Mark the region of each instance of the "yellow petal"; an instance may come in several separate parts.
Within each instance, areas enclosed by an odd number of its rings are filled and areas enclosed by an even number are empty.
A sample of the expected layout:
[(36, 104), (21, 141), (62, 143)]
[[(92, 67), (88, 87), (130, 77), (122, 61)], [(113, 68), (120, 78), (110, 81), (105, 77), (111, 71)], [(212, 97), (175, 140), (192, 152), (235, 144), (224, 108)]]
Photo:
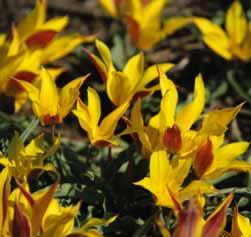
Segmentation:
[(70, 111), (77, 99), (79, 95), (79, 90), (81, 86), (87, 78), (90, 75), (86, 75), (86, 76), (78, 78), (70, 82), (63, 87), (60, 92), (59, 97), (59, 111), (60, 119), (63, 119)]
[(162, 37), (165, 37), (170, 35), (174, 33), (178, 30), (182, 28), (191, 23), (192, 23), (192, 18), (188, 17), (172, 17), (172, 18), (165, 20), (163, 24), (162, 35)]
[(251, 227), (250, 220), (249, 218), (244, 216), (239, 213), (237, 215), (237, 221), (238, 227), (242, 235), (240, 236), (247, 237), (250, 236), (251, 231)]
[(63, 16), (65, 17), (56, 17), (51, 19), (46, 22), (40, 27), (38, 28), (41, 30), (52, 30), (58, 32), (62, 31), (67, 25), (69, 21), (69, 17), (67, 16)]
[(94, 40), (94, 36), (84, 36), (77, 34), (69, 34), (71, 35), (60, 36), (56, 37), (42, 52), (42, 62), (45, 63), (51, 62), (59, 59), (65, 56), (75, 49), (76, 47), (82, 43), (86, 42), (90, 42)]
[(210, 184), (205, 182), (206, 181), (198, 180), (194, 180), (180, 192), (180, 197), (182, 201), (188, 200), (192, 198), (194, 196), (200, 194), (208, 193), (212, 193), (216, 192), (216, 190), (213, 185)]
[(174, 65), (175, 64), (167, 63), (162, 63), (164, 64), (153, 65), (147, 68), (144, 73), (142, 78), (138, 86), (136, 87), (140, 90), (148, 88), (150, 88), (152, 87), (149, 87), (149, 83), (155, 79), (159, 77), (159, 73), (157, 68), (159, 68), (164, 73), (170, 70)]
[(40, 118), (42, 114), (41, 114), (42, 112), (40, 106), (39, 92), (38, 88), (37, 88), (33, 85), (32, 84), (22, 80), (19, 80), (17, 81), (28, 94), (29, 99), (32, 101), (32, 105), (33, 111), (36, 116)]
[(251, 165), (246, 162), (237, 160), (234, 160), (237, 158), (244, 153), (245, 153), (248, 148), (249, 144), (248, 142), (238, 142), (234, 143), (231, 143), (224, 146), (218, 149), (215, 153), (214, 159), (212, 164), (210, 168), (207, 170), (203, 176), (203, 178), (210, 179), (216, 178), (222, 175), (226, 172), (235, 170), (240, 171), (246, 171), (250, 170), (251, 166)]
[(42, 220), (45, 213), (55, 193), (58, 183), (56, 182), (38, 199), (36, 200), (35, 201), (31, 208), (32, 208), (32, 213), (31, 220), (32, 232), (34, 236), (40, 229), (42, 224)]
[(58, 109), (59, 99), (58, 90), (56, 86), (55, 82), (53, 79), (45, 69), (43, 69), (42, 68), (40, 77), (41, 79), (41, 85), (39, 97), (40, 103), (41, 108), (40, 108), (42, 115), (48, 115), (53, 116), (57, 114), (58, 113)]
[(188, 104), (181, 108), (177, 115), (176, 120), (176, 121), (180, 128), (187, 130), (191, 128), (191, 127), (198, 118), (203, 110), (205, 103), (205, 89), (202, 77), (201, 75), (198, 75), (195, 80), (194, 92), (194, 96), (192, 102), (188, 103)]
[(34, 9), (21, 21), (17, 28), (19, 34), (21, 39), (23, 39), (25, 38), (31, 34), (44, 23), (46, 16), (46, 7), (45, 0), (36, 0), (36, 5)]
[(13, 75), (13, 71), (14, 73), (24, 59), (26, 55), (22, 52), (17, 55), (9, 57), (1, 63), (0, 68), (0, 91), (5, 92), (6, 92), (7, 87), (10, 80)]
[(101, 113), (101, 107), (100, 98), (98, 94), (95, 90), (90, 87), (89, 86), (87, 91), (88, 95), (88, 110), (90, 115), (90, 119), (89, 123), (91, 123), (91, 127), (95, 128), (98, 124), (100, 119)]
[(111, 16), (115, 18), (117, 16), (116, 7), (114, 3), (114, 1), (108, 0), (100, 0), (100, 3), (101, 5)]
[(157, 151), (152, 153), (150, 160), (150, 177), (146, 177), (143, 179), (133, 184), (141, 186), (153, 193), (156, 199), (156, 205), (165, 206), (172, 208), (175, 208), (175, 204), (173, 201), (172, 197), (173, 193), (176, 194), (179, 187), (175, 187), (174, 191), (172, 186), (170, 188), (172, 192), (172, 195), (170, 194), (169, 189), (169, 181), (170, 183), (172, 177), (169, 177), (170, 173), (171, 167), (169, 163), (168, 158), (166, 151)]
[(245, 153), (249, 146), (249, 142), (236, 142), (234, 143), (230, 143), (218, 149), (215, 154), (215, 159), (219, 158), (218, 159), (218, 162), (223, 161), (221, 162), (227, 161), (229, 162), (236, 158), (244, 153)]
[(111, 138), (117, 126), (117, 124), (119, 120), (126, 111), (129, 105), (129, 103), (127, 102), (119, 106), (104, 118), (101, 123), (99, 129), (99, 136), (106, 138)]
[(201, 126), (200, 132), (209, 135), (214, 135), (219, 136), (226, 132), (228, 124), (233, 120), (240, 111), (244, 103), (242, 103), (237, 106), (223, 109), (219, 109), (208, 112), (205, 116), (202, 123), (202, 128)]
[(31, 141), (27, 146), (25, 146), (24, 150), (24, 154), (22, 155), (33, 157), (35, 157), (44, 153), (43, 144), (43, 134), (40, 135), (33, 139)]
[(74, 206), (63, 207), (59, 206), (59, 204), (57, 200), (53, 199), (48, 208), (44, 216), (43, 221), (43, 237), (57, 237), (66, 236), (66, 235), (71, 233), (74, 226), (74, 220), (79, 211), (80, 203), (79, 203)]
[[(132, 95), (131, 93), (133, 88), (131, 87), (134, 86), (130, 84), (129, 77), (123, 73), (121, 72), (115, 71), (111, 73), (107, 80), (106, 88), (107, 94), (109, 98), (115, 105), (119, 105), (124, 103), (125, 101), (130, 99)], [(120, 88), (119, 90), (117, 89)]]
[(85, 130), (88, 134), (89, 135), (89, 139), (91, 139), (92, 135), (91, 134), (95, 131), (92, 131), (96, 129), (96, 124), (94, 128), (93, 129), (91, 122), (90, 124), (91, 118), (88, 109), (88, 107), (80, 100), (82, 99), (78, 99), (77, 104), (77, 109), (72, 111), (74, 115), (78, 118), (81, 128)]
[(112, 67), (113, 64), (112, 63), (111, 55), (109, 49), (102, 41), (96, 40), (95, 43), (97, 49), (103, 61), (106, 66), (107, 70), (108, 71), (110, 67)]
[(226, 29), (232, 44), (241, 44), (243, 41), (246, 35), (247, 31), (247, 21), (241, 4), (238, 0), (234, 0), (227, 12), (226, 17)]
[(129, 60), (125, 66), (123, 72), (124, 73), (128, 76), (128, 83), (131, 84), (131, 87), (135, 87), (139, 82), (142, 76), (144, 68), (144, 57), (143, 53), (139, 53), (141, 54), (138, 54), (129, 59)]
[(141, 111), (141, 101), (139, 98), (134, 105), (131, 112), (131, 121), (133, 129), (133, 131), (137, 131), (140, 141), (143, 145), (143, 146), (149, 150), (151, 150), (151, 144), (149, 140), (149, 138), (144, 130), (144, 123)]
[(212, 22), (205, 18), (195, 17), (193, 20), (194, 23), (199, 29), (202, 33), (204, 42), (214, 51), (219, 55), (224, 58), (228, 60), (232, 59), (232, 56), (230, 52), (230, 43), (229, 39), (224, 31), (216, 24)]

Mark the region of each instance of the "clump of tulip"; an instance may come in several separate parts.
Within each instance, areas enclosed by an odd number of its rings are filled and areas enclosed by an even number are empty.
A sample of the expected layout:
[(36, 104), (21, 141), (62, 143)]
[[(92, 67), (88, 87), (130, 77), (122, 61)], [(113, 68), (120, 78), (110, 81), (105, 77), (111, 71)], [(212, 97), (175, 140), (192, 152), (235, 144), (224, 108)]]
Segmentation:
[[(154, 224), (163, 237), (218, 237), (222, 236), (243, 237), (251, 237), (251, 227), (250, 220), (240, 212), (237, 206), (231, 208), (235, 194), (231, 192), (223, 197), (218, 207), (205, 216), (208, 198), (222, 193), (213, 182), (232, 171), (239, 172), (251, 172), (251, 164), (240, 157), (248, 151), (249, 141), (227, 142), (225, 138), (230, 125), (245, 104), (241, 103), (233, 107), (205, 111), (206, 99), (206, 89), (202, 74), (195, 76), (193, 96), (185, 103), (179, 104), (179, 92), (174, 82), (168, 75), (175, 65), (170, 62), (145, 66), (144, 53), (140, 52), (130, 58), (122, 70), (117, 69), (108, 46), (100, 40), (95, 39), (96, 53), (85, 50), (89, 60), (96, 68), (104, 84), (104, 91), (113, 108), (105, 108), (99, 91), (92, 86), (86, 89), (87, 99), (83, 98), (79, 90), (90, 74), (72, 80), (60, 89), (55, 81), (63, 70), (62, 68), (52, 68), (47, 65), (69, 53), (79, 44), (95, 40), (93, 36), (83, 36), (78, 34), (62, 35), (60, 33), (68, 23), (68, 17), (58, 17), (46, 20), (46, 1), (37, 0), (35, 8), (18, 24), (11, 28), (11, 38), (1, 34), (0, 41), (1, 62), (0, 67), (0, 92), (15, 98), (15, 112), (19, 111), (23, 105), (31, 105), (31, 109), (42, 129), (53, 128), (49, 147), (45, 145), (46, 137), (42, 132), (28, 142), (16, 132), (10, 141), (7, 150), (0, 151), (0, 163), (3, 168), (0, 173), (0, 237), (100, 237), (105, 236), (101, 228), (117, 221), (120, 213), (116, 213), (108, 218), (86, 218), (84, 223), (76, 226), (76, 220), (84, 204), (80, 201), (70, 205), (63, 205), (55, 195), (60, 188), (60, 172), (48, 159), (60, 150), (61, 142), (64, 138), (60, 131), (55, 135), (55, 126), (59, 127), (64, 123), (64, 119), (71, 113), (76, 117), (81, 129), (81, 134), (86, 135), (82, 142), (98, 149), (108, 148), (111, 156), (113, 147), (123, 149), (121, 144), (124, 139), (139, 148), (140, 157), (149, 163), (148, 173), (140, 179), (132, 179), (133, 188), (142, 189), (152, 196), (152, 202), (156, 209)], [(194, 24), (201, 32), (205, 43), (218, 54), (227, 60), (239, 59), (245, 62), (251, 58), (251, 29), (239, 1), (234, 1), (228, 10), (226, 16), (226, 32), (210, 20), (199, 17), (177, 17), (161, 22), (161, 14), (166, 1), (145, 1), (141, 0), (115, 1), (100, 0), (102, 5), (112, 17), (122, 20), (126, 25), (129, 35), (138, 48), (145, 50), (151, 48), (167, 35), (188, 24)], [(51, 186), (34, 191), (31, 186), (30, 179), (38, 179), (43, 173), (49, 173), (53, 178)], [(157, 113), (146, 116), (143, 106), (145, 101), (151, 99), (157, 92), (160, 96), (159, 107)], [(228, 213), (232, 213), (232, 227), (225, 230)], [(167, 225), (167, 217), (173, 216), (175, 222), (174, 226)], [(163, 209), (168, 209), (169, 215), (165, 216)]]

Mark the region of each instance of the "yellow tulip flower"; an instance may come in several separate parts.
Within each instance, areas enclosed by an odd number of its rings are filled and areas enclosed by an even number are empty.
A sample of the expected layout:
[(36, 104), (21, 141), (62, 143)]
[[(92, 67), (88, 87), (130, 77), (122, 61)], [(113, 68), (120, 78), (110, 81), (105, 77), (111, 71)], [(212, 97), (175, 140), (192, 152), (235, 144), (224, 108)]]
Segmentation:
[(6, 167), (8, 167), (11, 172), (11, 174), (18, 182), (22, 183), (27, 182), (27, 178), (31, 171), (35, 169), (46, 170), (51, 170), (55, 171), (55, 169), (51, 164), (44, 165), (44, 160), (49, 156), (53, 154), (58, 148), (60, 144), (60, 138), (56, 138), (53, 145), (46, 153), (43, 147), (43, 136), (41, 135), (32, 140), (28, 145), (24, 146), (24, 145), (17, 132), (12, 139), (9, 145), (8, 150), (8, 156), (6, 157), (0, 154), (0, 164)]
[(165, 0), (126, 0), (100, 0), (102, 7), (113, 17), (117, 18), (121, 18), (125, 23), (127, 27), (127, 30), (131, 39), (139, 49), (144, 50), (148, 50), (152, 48), (155, 44), (167, 36), (170, 35), (179, 29), (190, 23), (192, 19), (183, 17), (175, 17), (165, 20), (162, 28), (161, 14), (167, 1)]
[[(150, 66), (144, 72), (144, 57), (142, 53), (136, 55), (131, 58), (127, 63), (124, 68), (122, 72), (116, 70), (113, 64), (109, 48), (102, 42), (96, 39), (95, 43), (101, 58), (100, 58), (93, 54), (88, 53), (89, 57), (93, 62), (100, 74), (103, 80), (106, 84), (106, 91), (109, 98), (115, 105), (120, 105), (127, 101), (131, 100), (134, 98), (141, 97), (151, 93), (156, 90), (160, 87), (158, 85), (147, 87), (154, 79), (158, 77), (158, 73), (156, 69), (156, 65)], [(167, 63), (161, 64), (159, 66), (165, 72), (172, 68), (174, 64)]]
[(58, 59), (64, 56), (69, 53), (77, 46), (84, 42), (89, 42), (94, 40), (94, 36), (83, 36), (79, 34), (72, 34), (64, 36), (57, 35), (67, 26), (69, 20), (67, 16), (61, 17), (56, 17), (46, 21), (46, 0), (36, 0), (36, 5), (34, 9), (17, 25), (17, 32), (21, 41), (24, 42), (27, 47), (34, 50), (41, 50), (42, 55), (41, 56), (42, 63), (47, 63)]
[(150, 175), (139, 181), (133, 184), (141, 186), (150, 191), (154, 196), (156, 201), (156, 205), (168, 207), (174, 209), (179, 209), (182, 202), (189, 199), (194, 195), (201, 193), (211, 193), (216, 191), (214, 187), (206, 182), (197, 180), (190, 182), (188, 186), (182, 187), (183, 182), (189, 173), (191, 165), (191, 159), (179, 160), (177, 165), (175, 160), (170, 161), (170, 155), (165, 151), (157, 151), (152, 153), (150, 160)]
[(240, 2), (238, 0), (234, 0), (232, 4), (228, 10), (226, 15), (225, 26), (226, 32), (216, 24), (209, 20), (205, 18), (198, 17), (194, 17), (193, 22), (199, 29), (202, 33), (204, 42), (216, 53), (225, 59), (230, 60), (239, 59), (245, 62), (249, 61), (251, 57), (251, 22), (248, 22)]
[[(12, 229), (16, 233), (22, 233), (25, 231), (31, 235), (29, 236), (35, 236), (43, 230), (43, 222), (45, 214), (51, 204), (56, 190), (58, 186), (58, 181), (53, 184), (47, 189), (40, 190), (36, 193), (31, 194), (27, 185), (22, 186), (18, 183), (18, 189), (13, 190), (10, 196), (9, 200), (16, 204), (17, 208), (13, 210), (10, 209), (9, 212), (12, 217), (14, 223), (20, 223), (21, 219), (14, 219), (21, 215), (26, 218), (26, 225), (14, 225)], [(23, 206), (19, 209), (18, 207)], [(54, 211), (57, 213), (57, 210)]]
[(227, 210), (233, 198), (232, 192), (217, 208), (205, 221), (203, 215), (203, 207), (198, 199), (194, 198), (189, 201), (188, 207), (180, 211), (178, 215), (178, 223), (175, 230), (173, 237), (182, 237), (186, 236), (193, 237), (219, 237), (223, 230), (226, 223), (226, 218)]
[(40, 78), (41, 82), (39, 87), (35, 87), (35, 86), (25, 81), (17, 81), (24, 89), (28, 94), (29, 99), (32, 101), (32, 106), (34, 114), (40, 119), (42, 125), (49, 125), (62, 123), (63, 119), (70, 111), (76, 100), (79, 95), (79, 89), (85, 80), (87, 79), (88, 75), (76, 79), (72, 81), (67, 84), (59, 91), (58, 90), (55, 82), (49, 73), (49, 72), (44, 69), (41, 70)]
[(145, 151), (150, 154), (153, 151), (166, 149), (170, 152), (181, 157), (185, 157), (192, 153), (196, 149), (196, 145), (194, 139), (196, 132), (190, 129), (199, 117), (204, 108), (205, 100), (205, 93), (204, 84), (201, 76), (198, 76), (195, 81), (194, 94), (193, 100), (189, 103), (181, 108), (176, 115), (176, 110), (178, 99), (178, 95), (176, 87), (172, 81), (167, 78), (163, 71), (159, 67), (160, 75), (160, 84), (162, 96), (159, 113), (151, 118), (147, 126), (144, 126), (144, 122), (141, 113), (141, 103), (138, 99), (133, 108), (131, 114), (131, 126), (121, 134), (125, 134), (135, 132), (137, 133)]
[(77, 117), (79, 121), (81, 127), (87, 132), (89, 140), (90, 140), (91, 144), (98, 146), (103, 146), (111, 144), (117, 144), (117, 142), (112, 139), (115, 130), (118, 122), (127, 109), (130, 103), (126, 102), (115, 109), (109, 114), (100, 122), (101, 112), (101, 108), (100, 99), (98, 93), (93, 89), (89, 87), (87, 91), (88, 105), (86, 105), (79, 99), (77, 103), (77, 108), (73, 112)]
[(69, 234), (71, 234), (74, 227), (74, 222), (77, 215), (79, 211), (80, 205), (80, 203), (77, 204), (64, 207), (60, 206), (60, 205), (57, 199), (52, 199), (43, 217), (42, 226), (42, 233), (41, 237), (64, 237)]
[(141, 112), (141, 100), (137, 101), (132, 109), (131, 113), (130, 126), (119, 135), (137, 133), (139, 139), (143, 146), (143, 150), (146, 154), (146, 155), (154, 151), (165, 149), (177, 158), (186, 158), (193, 157), (195, 152), (199, 145), (205, 141), (210, 136), (220, 137), (227, 131), (227, 126), (235, 117), (242, 107), (243, 103), (235, 107), (231, 107), (224, 109), (218, 109), (211, 111), (204, 116), (201, 127), (197, 130), (191, 129), (191, 126), (198, 120), (200, 115), (203, 110), (205, 101), (205, 91), (203, 82), (201, 76), (198, 76), (195, 81), (194, 92), (194, 97), (192, 101), (181, 108), (177, 114), (176, 109), (178, 101), (178, 95), (177, 90), (173, 82), (167, 78), (165, 74), (159, 69), (160, 73), (160, 84), (162, 96), (159, 113), (151, 118), (147, 126), (144, 125), (144, 121)]
[(251, 171), (251, 165), (245, 161), (241, 160), (236, 160), (239, 156), (246, 152), (249, 146), (249, 142), (239, 142), (231, 143), (223, 146), (223, 140), (224, 140), (223, 136), (219, 137), (211, 136), (207, 141), (203, 143), (199, 146), (194, 159), (194, 165), (195, 171), (198, 177), (202, 179), (213, 179), (219, 177), (225, 173), (229, 171)]

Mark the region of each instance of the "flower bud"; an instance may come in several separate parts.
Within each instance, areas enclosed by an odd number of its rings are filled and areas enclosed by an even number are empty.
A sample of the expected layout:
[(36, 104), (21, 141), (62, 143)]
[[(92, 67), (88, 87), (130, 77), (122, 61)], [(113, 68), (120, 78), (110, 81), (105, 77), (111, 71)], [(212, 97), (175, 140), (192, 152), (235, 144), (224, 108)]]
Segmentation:
[(212, 143), (210, 139), (207, 140), (207, 141), (198, 148), (194, 161), (194, 166), (196, 174), (199, 177), (203, 176), (203, 175), (211, 165), (213, 161)]
[(170, 153), (178, 153), (181, 148), (182, 144), (181, 132), (179, 128), (175, 123), (172, 127), (166, 129), (164, 133), (163, 140), (163, 142), (165, 146)]

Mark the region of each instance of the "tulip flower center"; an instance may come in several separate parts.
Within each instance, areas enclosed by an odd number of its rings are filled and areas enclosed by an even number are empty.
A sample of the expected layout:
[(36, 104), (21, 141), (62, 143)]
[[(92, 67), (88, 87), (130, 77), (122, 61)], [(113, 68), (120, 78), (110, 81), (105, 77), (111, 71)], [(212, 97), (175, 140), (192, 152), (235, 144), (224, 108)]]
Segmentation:
[(181, 132), (179, 128), (175, 123), (173, 126), (166, 129), (164, 133), (163, 139), (163, 143), (164, 145), (170, 153), (174, 154), (178, 153), (181, 148), (182, 144)]

